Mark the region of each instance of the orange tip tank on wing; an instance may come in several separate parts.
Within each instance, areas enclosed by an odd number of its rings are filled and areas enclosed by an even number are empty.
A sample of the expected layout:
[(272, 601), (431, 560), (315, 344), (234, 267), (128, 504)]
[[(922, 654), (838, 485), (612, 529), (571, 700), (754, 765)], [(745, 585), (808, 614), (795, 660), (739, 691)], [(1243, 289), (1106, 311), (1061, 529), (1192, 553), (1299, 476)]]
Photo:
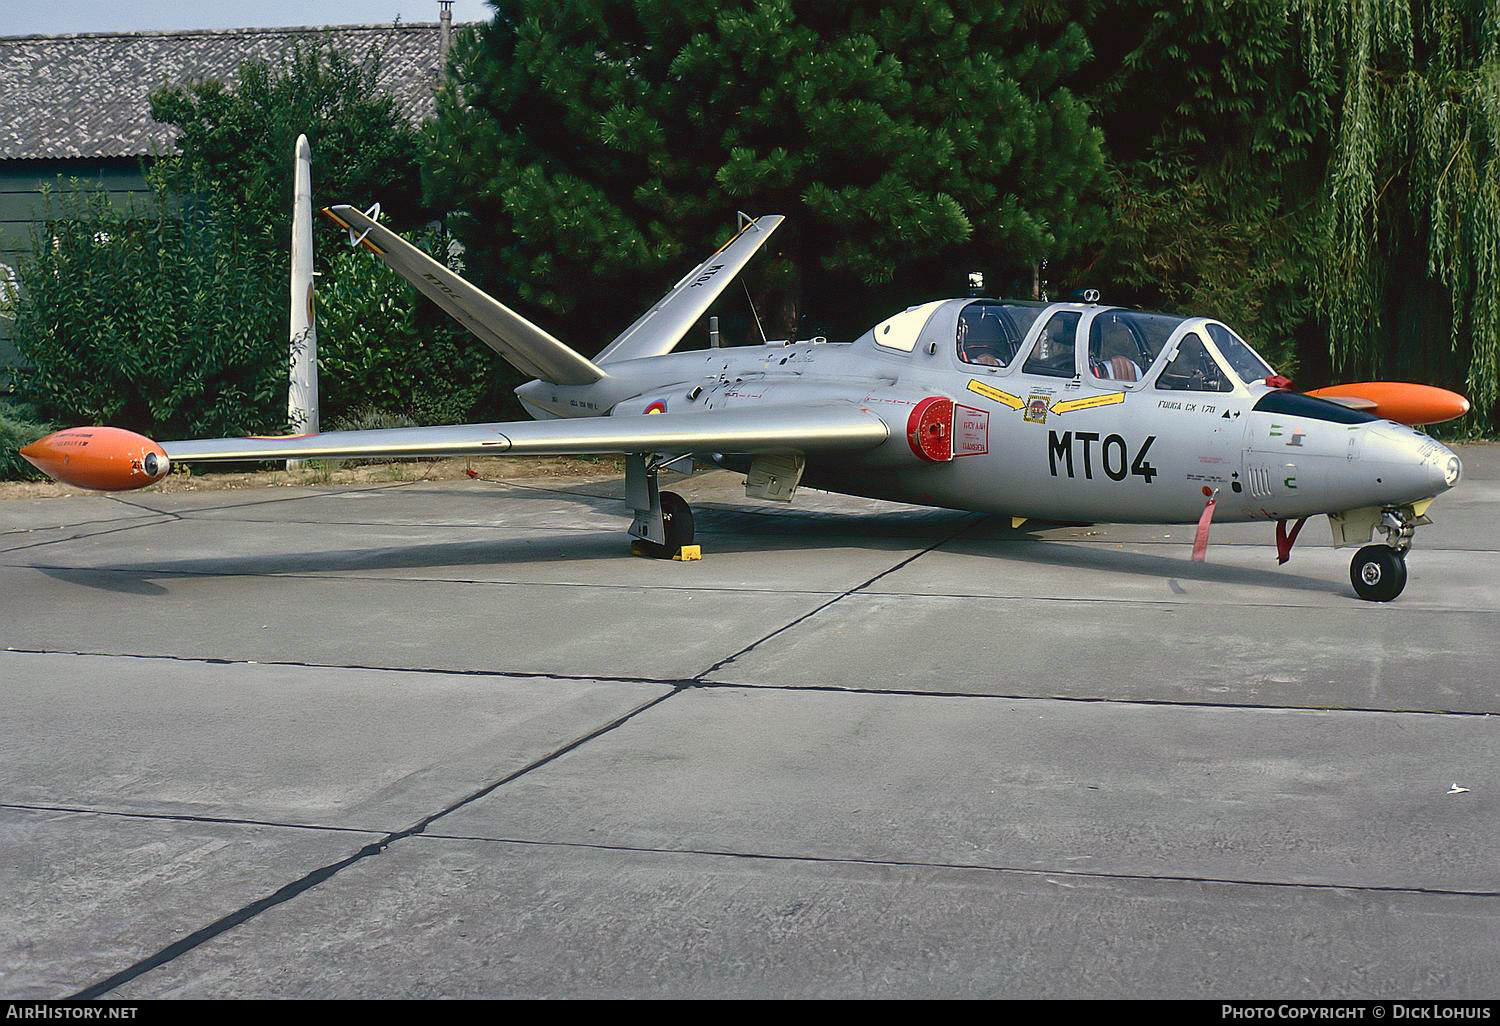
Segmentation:
[(111, 427), (80, 427), (61, 430), (44, 437), (21, 449), (20, 454), (31, 464), (58, 481), (86, 489), (116, 491), (141, 488), (158, 481), (168, 473), (171, 465), (166, 453), (157, 443), (146, 437), (123, 429)]
[(1327, 387), (1305, 393), (1311, 396), (1367, 409), (1376, 416), (1410, 425), (1427, 425), (1440, 423), (1460, 417), (1469, 412), (1470, 404), (1466, 398), (1452, 391), (1428, 385), (1400, 382), (1366, 382)]

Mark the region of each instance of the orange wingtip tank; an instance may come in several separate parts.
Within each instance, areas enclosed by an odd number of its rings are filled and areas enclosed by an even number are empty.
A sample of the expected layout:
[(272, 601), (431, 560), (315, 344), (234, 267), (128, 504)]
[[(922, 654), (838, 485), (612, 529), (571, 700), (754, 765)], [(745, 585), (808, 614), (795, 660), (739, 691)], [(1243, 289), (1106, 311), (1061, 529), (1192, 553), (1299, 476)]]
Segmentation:
[(1328, 387), (1308, 392), (1311, 396), (1332, 400), (1365, 400), (1374, 404), (1372, 412), (1377, 416), (1410, 425), (1427, 425), (1440, 423), (1460, 417), (1469, 412), (1470, 404), (1465, 397), (1449, 390), (1427, 385), (1399, 382), (1365, 382)]
[(170, 460), (160, 445), (146, 437), (123, 429), (110, 427), (79, 427), (54, 432), (21, 449), (20, 454), (35, 467), (57, 480), (81, 488), (106, 491), (130, 490), (147, 486), (161, 479), (170, 471)]

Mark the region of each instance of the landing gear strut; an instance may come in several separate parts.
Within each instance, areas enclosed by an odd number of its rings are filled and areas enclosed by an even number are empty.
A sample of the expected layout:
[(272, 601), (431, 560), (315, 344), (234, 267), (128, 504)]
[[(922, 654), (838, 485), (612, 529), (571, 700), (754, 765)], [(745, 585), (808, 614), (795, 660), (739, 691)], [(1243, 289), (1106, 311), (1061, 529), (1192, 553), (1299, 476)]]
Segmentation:
[(1388, 509), (1383, 511), (1378, 526), (1386, 535), (1387, 543), (1367, 545), (1359, 550), (1351, 563), (1350, 572), (1351, 582), (1358, 596), (1369, 601), (1388, 602), (1400, 595), (1407, 581), (1405, 554), (1410, 548), (1415, 526), (1413, 519), (1404, 510)]

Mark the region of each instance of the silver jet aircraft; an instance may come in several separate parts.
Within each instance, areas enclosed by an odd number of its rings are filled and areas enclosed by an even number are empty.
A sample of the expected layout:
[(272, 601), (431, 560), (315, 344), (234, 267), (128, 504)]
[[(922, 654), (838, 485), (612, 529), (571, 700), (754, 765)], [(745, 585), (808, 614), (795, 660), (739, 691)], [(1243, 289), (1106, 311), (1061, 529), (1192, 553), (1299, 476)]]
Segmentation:
[(749, 497), (790, 502), (800, 485), (863, 496), (1042, 520), (1199, 524), (1193, 558), (1202, 558), (1211, 521), (1269, 521), (1284, 563), (1306, 518), (1327, 514), (1335, 545), (1361, 545), (1351, 564), (1351, 582), (1360, 598), (1389, 602), (1406, 585), (1406, 551), (1433, 498), (1458, 483), (1462, 467), (1455, 453), (1407, 424), (1438, 422), (1468, 409), (1462, 397), (1426, 386), (1377, 383), (1333, 389), (1333, 400), (1293, 392), (1235, 331), (1211, 318), (1141, 312), (1093, 303), (1037, 303), (975, 298), (934, 301), (893, 314), (851, 342), (808, 341), (672, 352), (782, 221), (776, 214), (752, 220), (590, 361), (352, 206), (324, 212), (534, 381), (516, 391), (534, 421), (328, 433), (301, 436), (156, 442), (117, 428), (69, 428), (32, 444), (22, 454), (54, 477), (88, 488), (139, 488), (163, 477), (174, 463), (388, 456), (392, 457), (624, 453), (632, 535), (653, 555), (678, 555), (693, 542), (693, 513), (678, 495), (658, 489), (658, 472), (666, 466), (724, 467), (744, 474)]

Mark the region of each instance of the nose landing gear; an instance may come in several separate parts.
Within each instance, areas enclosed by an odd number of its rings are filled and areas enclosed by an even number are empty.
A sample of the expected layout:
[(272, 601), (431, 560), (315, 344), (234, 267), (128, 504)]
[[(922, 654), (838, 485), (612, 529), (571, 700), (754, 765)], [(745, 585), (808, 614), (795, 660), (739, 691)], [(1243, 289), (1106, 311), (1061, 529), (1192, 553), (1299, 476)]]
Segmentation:
[(1386, 535), (1386, 543), (1367, 545), (1359, 550), (1351, 563), (1350, 578), (1357, 595), (1366, 601), (1389, 602), (1401, 594), (1407, 581), (1405, 554), (1409, 550), (1417, 520), (1402, 509), (1387, 509), (1382, 511), (1378, 526)]

